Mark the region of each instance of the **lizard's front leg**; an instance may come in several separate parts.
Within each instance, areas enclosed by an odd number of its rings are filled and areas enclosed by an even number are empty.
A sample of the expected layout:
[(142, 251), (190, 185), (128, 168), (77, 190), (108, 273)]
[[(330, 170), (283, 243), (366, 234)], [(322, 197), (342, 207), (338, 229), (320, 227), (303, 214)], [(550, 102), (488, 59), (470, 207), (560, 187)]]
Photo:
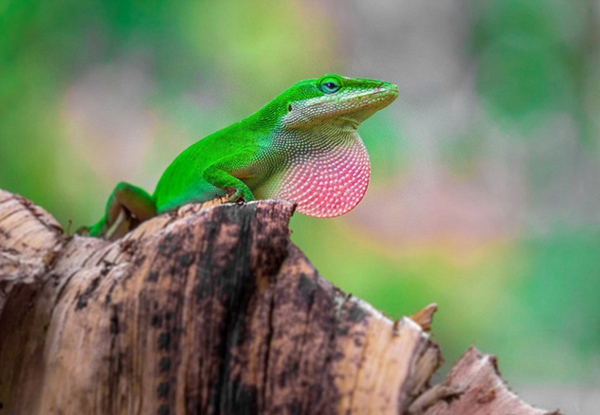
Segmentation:
[(203, 178), (210, 184), (227, 192), (233, 190), (233, 194), (227, 200), (231, 202), (242, 200), (247, 202), (254, 200), (254, 195), (252, 191), (242, 179), (250, 177), (250, 172), (240, 167), (247, 156), (242, 153), (221, 160), (207, 167), (202, 174)]

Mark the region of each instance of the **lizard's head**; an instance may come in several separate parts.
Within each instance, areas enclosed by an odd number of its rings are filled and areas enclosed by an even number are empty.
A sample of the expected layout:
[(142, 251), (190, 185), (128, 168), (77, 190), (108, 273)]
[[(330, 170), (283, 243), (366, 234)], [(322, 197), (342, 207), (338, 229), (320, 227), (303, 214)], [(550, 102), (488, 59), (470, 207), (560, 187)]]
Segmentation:
[(392, 103), (398, 97), (398, 86), (384, 81), (356, 78), (348, 78), (334, 74), (328, 74), (316, 79), (311, 79), (299, 82), (291, 87), (280, 96), (280, 103), (286, 104), (286, 112), (281, 119), (282, 127), (289, 129), (305, 129), (318, 128), (324, 125), (330, 127), (334, 126), (344, 129), (355, 129), (364, 121), (376, 112)]
[(255, 195), (260, 198), (272, 198), (290, 200), (296, 203), (298, 212), (315, 217), (332, 217), (342, 215), (355, 207), (366, 193), (370, 175), (370, 164), (366, 149), (356, 130), (363, 121), (395, 100), (398, 95), (398, 86), (387, 82), (367, 79), (347, 78), (329, 73), (321, 78), (298, 82), (265, 107), (266, 112), (278, 116), (278, 126), (275, 130), (268, 151), (270, 157), (277, 160), (277, 171), (255, 190)]

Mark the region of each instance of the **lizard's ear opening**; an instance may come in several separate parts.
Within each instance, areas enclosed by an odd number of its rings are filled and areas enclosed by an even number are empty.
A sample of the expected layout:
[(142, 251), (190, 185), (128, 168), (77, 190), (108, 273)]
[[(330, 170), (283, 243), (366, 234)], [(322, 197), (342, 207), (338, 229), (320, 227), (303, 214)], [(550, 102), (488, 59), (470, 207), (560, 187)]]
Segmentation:
[(292, 112), (293, 108), (291, 103), (289, 103), (288, 106), (288, 112)]

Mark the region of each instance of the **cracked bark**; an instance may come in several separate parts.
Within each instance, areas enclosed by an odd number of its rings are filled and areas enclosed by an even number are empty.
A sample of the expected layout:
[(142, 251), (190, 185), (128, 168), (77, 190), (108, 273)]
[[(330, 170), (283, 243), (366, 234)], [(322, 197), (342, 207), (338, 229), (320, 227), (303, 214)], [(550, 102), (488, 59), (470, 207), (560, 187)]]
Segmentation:
[(359, 299), (341, 292), (321, 277), (300, 250), (289, 241), (288, 222), (294, 207), (288, 203), (261, 201), (243, 205), (189, 206), (147, 222), (115, 243), (87, 237), (65, 238), (53, 217), (19, 196), (0, 191), (0, 415), (7, 414), (362, 414), (545, 414), (521, 402), (502, 382), (492, 357), (470, 349), (442, 385), (429, 387), (429, 379), (442, 362), (439, 347), (429, 339), (428, 331), (435, 305), (394, 322)]

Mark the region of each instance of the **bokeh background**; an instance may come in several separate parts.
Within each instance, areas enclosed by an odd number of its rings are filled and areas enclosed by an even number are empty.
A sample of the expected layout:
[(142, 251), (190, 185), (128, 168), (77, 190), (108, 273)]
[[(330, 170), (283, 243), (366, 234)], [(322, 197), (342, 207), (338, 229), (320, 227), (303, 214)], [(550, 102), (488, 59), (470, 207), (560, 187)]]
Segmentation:
[(449, 367), (471, 343), (498, 356), (503, 377), (526, 401), (550, 409), (560, 407), (570, 414), (597, 414), (600, 408), (600, 2), (593, 0), (347, 0), (236, 0), (179, 2), (118, 0), (0, 1), (0, 188), (21, 194), (46, 208), (69, 230), (98, 220), (111, 189), (121, 179), (153, 189), (163, 170), (179, 152), (202, 137), (248, 115), (296, 81), (330, 72), (388, 80), (400, 85), (400, 99), (368, 121), (359, 129), (372, 157), (372, 181), (366, 197), (356, 210), (341, 218), (321, 220), (298, 216), (292, 219), (293, 238), (328, 280), (396, 318), (436, 301), (440, 308), (433, 325), (434, 339), (441, 344)]

